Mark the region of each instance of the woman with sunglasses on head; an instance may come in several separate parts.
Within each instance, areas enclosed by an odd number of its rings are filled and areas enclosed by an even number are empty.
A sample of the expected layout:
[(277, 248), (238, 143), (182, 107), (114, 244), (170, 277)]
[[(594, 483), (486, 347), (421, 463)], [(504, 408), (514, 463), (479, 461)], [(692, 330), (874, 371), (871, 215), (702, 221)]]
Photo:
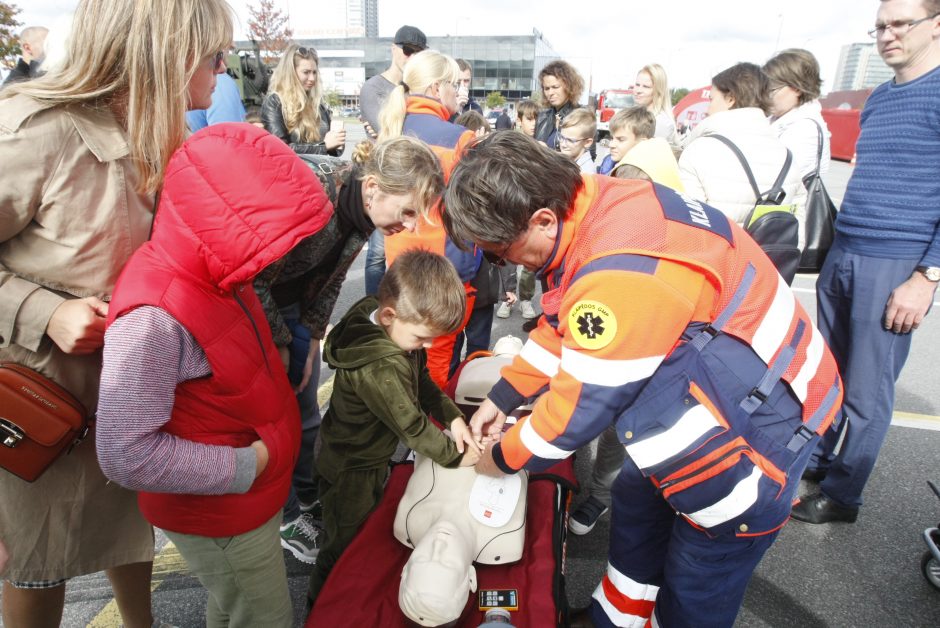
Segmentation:
[[(390, 94), (380, 115), (381, 130), (378, 141), (405, 135), (413, 136), (429, 145), (440, 161), (446, 181), (461, 152), (475, 137), (474, 132), (448, 121), (458, 111), (457, 92), (459, 88), (460, 68), (453, 58), (434, 50), (425, 50), (412, 56), (404, 69), (402, 81)], [(399, 254), (414, 248), (423, 248), (445, 256), (453, 263), (468, 292), (467, 317), (472, 312), (475, 294), (471, 284), (481, 266), (482, 253), (470, 244), (467, 251), (449, 239), (443, 229), (437, 205), (429, 219), (421, 219), (415, 233), (402, 233), (386, 238), (386, 263), (390, 266)], [(447, 381), (456, 338), (463, 328), (455, 333), (437, 338), (428, 353), (428, 367), (433, 380), (443, 388)]]
[[(216, 55), (232, 42), (232, 10), (223, 0), (140, 0), (118, 3), (108, 0), (82, 0), (76, 9), (67, 53), (61, 64), (42, 77), (5, 88), (0, 95), (0, 351), (0, 361), (10, 361), (34, 369), (75, 395), (89, 416), (96, 410), (105, 319), (114, 282), (133, 251), (147, 240), (153, 218), (154, 200), (171, 154), (182, 144), (186, 131), (185, 110), (208, 108), (217, 75), (226, 68)], [(151, 627), (150, 586), (154, 533), (138, 509), (136, 494), (106, 480), (98, 464), (94, 426), (86, 439), (53, 463), (33, 484), (7, 473), (0, 471), (0, 534), (10, 553), (2, 599), (4, 625), (13, 627), (58, 625), (61, 621), (66, 579), (106, 569), (125, 627)]]
[(331, 130), (331, 114), (322, 100), (322, 85), (319, 75), (319, 59), (315, 49), (291, 44), (284, 52), (272, 75), (269, 90), (262, 104), (262, 122), (265, 129), (288, 144), (296, 153), (340, 155), (343, 151), (345, 142), (345, 129)]
[[(801, 49), (787, 49), (777, 54), (764, 65), (763, 70), (769, 79), (771, 127), (781, 141), (793, 154), (793, 167), (802, 179), (816, 170), (819, 150), (821, 154), (818, 164), (820, 173), (828, 172), (831, 158), (828, 127), (821, 114), (822, 107), (818, 99), (822, 84), (818, 62), (811, 52)], [(802, 251), (805, 241), (804, 224), (807, 193), (805, 185), (799, 185), (794, 200), (797, 216), (801, 224), (799, 245)]]

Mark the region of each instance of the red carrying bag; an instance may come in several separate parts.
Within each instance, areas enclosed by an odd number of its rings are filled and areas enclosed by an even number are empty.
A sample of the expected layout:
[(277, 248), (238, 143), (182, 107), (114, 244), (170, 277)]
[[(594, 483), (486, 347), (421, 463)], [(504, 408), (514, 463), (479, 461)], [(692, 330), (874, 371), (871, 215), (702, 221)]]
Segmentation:
[(66, 390), (48, 378), (27, 367), (10, 362), (0, 362), (0, 467), (29, 482), (35, 481), (55, 460), (81, 441), (88, 432), (88, 415), (79, 401)]

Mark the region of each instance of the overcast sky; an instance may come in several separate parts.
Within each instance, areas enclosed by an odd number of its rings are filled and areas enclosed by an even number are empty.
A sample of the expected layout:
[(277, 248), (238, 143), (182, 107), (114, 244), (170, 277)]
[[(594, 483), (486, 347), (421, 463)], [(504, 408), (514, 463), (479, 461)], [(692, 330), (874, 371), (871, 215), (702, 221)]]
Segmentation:
[[(447, 3), (440, 0), (379, 0), (379, 36), (392, 36), (401, 24), (418, 25), (428, 36), (459, 35), (525, 35), (537, 28), (561, 56), (577, 65), (594, 90), (631, 85), (637, 69), (654, 61), (666, 67), (671, 87), (693, 88), (709, 84), (712, 75), (741, 60), (763, 64), (776, 50), (799, 46), (811, 50), (821, 62), (824, 94), (834, 80), (840, 49), (844, 44), (871, 41), (865, 32), (872, 27), (879, 0), (684, 0), (588, 2), (565, 0), (463, 0)], [(27, 25), (52, 24), (57, 17), (74, 9), (78, 0), (13, 0), (22, 10), (17, 19)], [(285, 10), (289, 10), (294, 30), (301, 35), (328, 6), (343, 6), (344, 0), (274, 0)], [(242, 22), (236, 26), (236, 39), (243, 39), (247, 21), (247, 0), (229, 0)]]

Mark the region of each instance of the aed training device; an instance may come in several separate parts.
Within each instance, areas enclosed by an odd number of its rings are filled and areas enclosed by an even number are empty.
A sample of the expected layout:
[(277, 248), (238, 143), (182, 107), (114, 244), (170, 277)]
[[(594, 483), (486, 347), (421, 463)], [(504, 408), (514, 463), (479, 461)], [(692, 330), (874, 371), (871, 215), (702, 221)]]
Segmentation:
[(479, 610), (484, 611), (496, 608), (500, 608), (511, 611), (515, 611), (519, 610), (518, 597), (518, 591), (515, 589), (482, 589), (478, 591), (478, 598), (479, 602), (478, 606)]

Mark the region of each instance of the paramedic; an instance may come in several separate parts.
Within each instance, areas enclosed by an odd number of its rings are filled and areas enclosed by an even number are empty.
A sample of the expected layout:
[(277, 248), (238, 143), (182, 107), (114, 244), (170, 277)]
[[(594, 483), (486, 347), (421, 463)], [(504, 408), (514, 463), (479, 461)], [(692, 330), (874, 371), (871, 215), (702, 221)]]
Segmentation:
[(491, 256), (535, 270), (547, 287), (542, 302), (545, 316), (471, 421), (477, 439), (498, 440), (507, 412), (542, 392), (532, 414), (508, 430), (483, 456), (476, 470), (494, 475), (547, 468), (615, 424), (628, 456), (612, 489), (613, 515), (607, 573), (594, 593), (590, 613), (595, 626), (626, 625), (645, 620), (664, 626), (732, 626), (751, 574), (787, 519), (801, 473), (816, 442), (839, 419), (842, 391), (834, 360), (813, 323), (758, 246), (720, 212), (651, 182), (582, 175), (566, 157), (543, 149), (523, 134), (493, 134), (470, 147), (456, 166), (445, 192), (444, 224), (453, 241), (471, 240)]

